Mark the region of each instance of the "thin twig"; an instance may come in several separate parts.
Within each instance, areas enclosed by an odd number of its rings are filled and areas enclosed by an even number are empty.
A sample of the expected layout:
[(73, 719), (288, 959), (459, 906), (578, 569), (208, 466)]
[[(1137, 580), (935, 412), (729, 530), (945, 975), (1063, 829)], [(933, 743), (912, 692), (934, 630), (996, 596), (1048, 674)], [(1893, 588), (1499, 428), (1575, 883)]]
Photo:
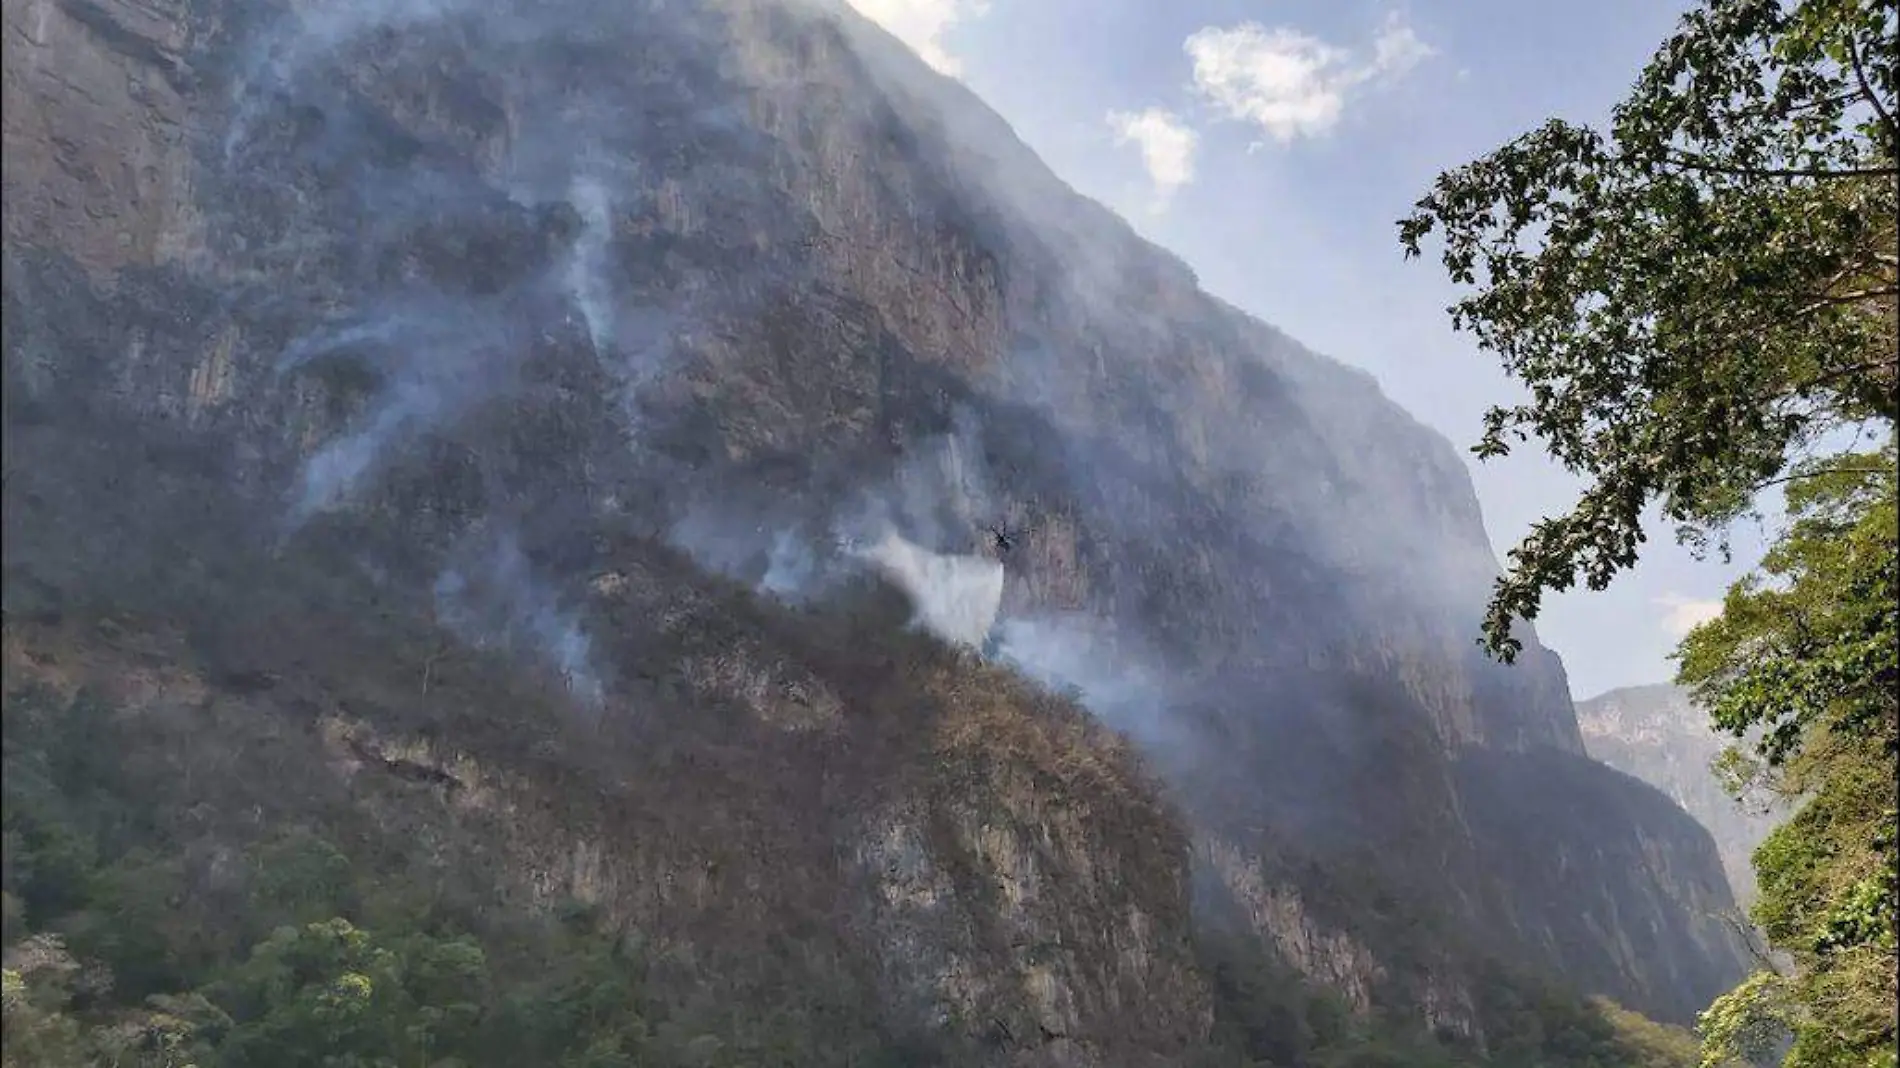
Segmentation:
[(1885, 468), (1841, 467), (1822, 470), (1792, 473), (1756, 483), (1752, 488), (1753, 492), (1767, 487), (1801, 479), (1823, 477), (1840, 474), (1893, 474), (1892, 470)]
[(1827, 169), (1821, 168), (1755, 168), (1713, 163), (1687, 153), (1677, 152), (1670, 155), (1670, 161), (1687, 170), (1746, 177), (1775, 178), (1807, 178), (1835, 180), (1874, 177), (1889, 177), (1900, 175), (1900, 167)]
[(1802, 310), (1802, 314), (1830, 305), (1859, 302), (1884, 297), (1890, 297), (1900, 294), (1900, 286), (1889, 286), (1881, 288), (1867, 289), (1832, 295), (1822, 295), (1802, 294), (1814, 304)]
[(1880, 122), (1887, 130), (1889, 141), (1888, 148), (1891, 153), (1900, 141), (1900, 126), (1896, 126), (1893, 116), (1882, 104), (1878, 96), (1871, 87), (1866, 77), (1857, 41), (1851, 31), (1847, 35), (1848, 52), (1854, 74), (1864, 97), (1876, 114)]

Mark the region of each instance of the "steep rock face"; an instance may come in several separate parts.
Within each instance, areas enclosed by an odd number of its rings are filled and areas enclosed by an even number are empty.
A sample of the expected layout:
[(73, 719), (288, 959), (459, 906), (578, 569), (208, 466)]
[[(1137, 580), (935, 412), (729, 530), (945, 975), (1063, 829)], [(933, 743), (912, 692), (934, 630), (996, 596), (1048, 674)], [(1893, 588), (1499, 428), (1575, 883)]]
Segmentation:
[[(1513, 870), (1508, 886), (1492, 894), (1487, 904), (1495, 919), (1539, 942), (1548, 958), (1565, 961), (1565, 979), (1586, 989), (1624, 988), (1626, 997), (1664, 1018), (1687, 1021), (1707, 1006), (1706, 992), (1732, 980), (1735, 909), (1714, 844), (1707, 831), (1659, 791), (1628, 777), (1608, 776), (1586, 757), (1548, 751), (1499, 759), (1492, 753), (1470, 753), (1460, 759), (1460, 785), (1489, 866)], [(1566, 901), (1572, 912), (1559, 918), (1541, 902)], [(1605, 821), (1621, 828), (1615, 836), (1600, 832)]]
[[(355, 565), (352, 552), (315, 540), (267, 554), (201, 542), (193, 532), (242, 529), (233, 515), (180, 493), (189, 481), (129, 487), (119, 507), (69, 508), (62, 482), (103, 477), (82, 455), (60, 466), (34, 462), (8, 481), (29, 509), (9, 508), (4, 690), (10, 713), (37, 688), (66, 701), (83, 692), (114, 710), (116, 736), (96, 743), (140, 765), (164, 835), (182, 842), (188, 926), (219, 931), (221, 907), (248, 892), (246, 857), (270, 834), (301, 827), (401, 858), (401, 881), (469, 926), (586, 907), (604, 930), (646, 946), (655, 982), (729, 1008), (741, 1035), (777, 1022), (806, 1043), (844, 1026), (883, 1036), (881, 1047), (814, 1063), (851, 1063), (909, 1048), (896, 1062), (1065, 1066), (1176, 1065), (1206, 1044), (1212, 1009), (1190, 945), (1185, 833), (1121, 745), (1082, 713), (926, 641), (834, 617), (815, 622), (759, 612), (739, 590), (695, 580), (686, 561), (632, 544), (612, 547), (617, 566), (588, 595), (605, 639), (594, 655), (625, 670), (612, 707), (591, 715), (560, 678), (454, 640), (400, 589)], [(173, 547), (179, 557), (105, 556), (90, 541), (122, 544), (129, 534)], [(45, 459), (30, 431), (10, 455)], [(769, 1047), (731, 1050), (738, 1064), (767, 1056)]]
[(1589, 756), (1663, 792), (1710, 831), (1735, 897), (1744, 904), (1755, 898), (1752, 853), (1783, 815), (1771, 799), (1751, 797), (1741, 802), (1726, 793), (1710, 766), (1732, 740), (1710, 728), (1707, 715), (1693, 706), (1685, 690), (1669, 684), (1616, 689), (1576, 704), (1578, 720)]
[[(875, 518), (931, 552), (965, 552), (985, 521), (1023, 530), (1005, 557), (1003, 655), (1035, 668), (1050, 647), (1082, 650), (1050, 673), (1147, 746), (1199, 826), (1236, 873), (1289, 854), (1355, 863), (1482, 947), (1675, 1017), (1737, 969), (1734, 947), (1700, 929), (1701, 853), (1592, 872), (1602, 896), (1641, 899), (1689, 965), (1624, 954), (1614, 906), (1558, 893), (1498, 857), (1521, 846), (1560, 866), (1680, 843), (1607, 819), (1570, 853), (1488, 823), (1468, 767), (1582, 753), (1559, 662), (1533, 642), (1516, 670), (1486, 663), (1468, 638), (1494, 562), (1457, 455), (1351, 372), (1201, 293), (1188, 269), (1058, 183), (986, 108), (849, 13), (781, 2), (484, 4), (415, 0), (320, 5), (34, 0), (7, 7), (5, 312), (9, 458), (31, 438), (36, 463), (62, 464), (62, 436), (81, 428), (144, 463), (53, 494), (81, 512), (120, 477), (188, 469), (249, 518), (239, 540), (340, 539), (394, 584), (435, 591), (436, 611), (463, 635), (522, 646), (550, 663), (582, 702), (625, 709), (638, 693), (638, 671), (598, 652), (615, 618), (597, 598), (611, 531), (674, 542), (706, 567), (795, 599), (823, 596), (840, 567), (832, 536), (842, 521)], [(1318, 977), (1349, 990), (1419, 962), (1384, 962), (1346, 910), (1292, 913), (1293, 876), (1246, 911), (1267, 945), (1307, 949)], [(915, 852), (919, 809), (865, 811), (854, 856), (892, 868), (879, 923), (902, 945), (942, 884)], [(745, 667), (698, 665), (688, 677), (771, 720), (822, 732), (833, 704), (788, 656)], [(1034, 813), (1012, 831), (958, 831), (1005, 873), (1006, 900), (1034, 898), (1024, 841), (1081, 833)], [(1042, 1033), (1054, 1035), (1121, 996), (1030, 974)], [(967, 988), (977, 980), (949, 941), (906, 955), (901, 986)], [(1560, 805), (1621, 787), (1586, 770), (1565, 778)], [(1091, 930), (1111, 944), (1148, 924), (1129, 912)], [(1446, 1006), (1460, 999), (1428, 974), (1409, 984)], [(165, 538), (195, 538), (187, 516)]]

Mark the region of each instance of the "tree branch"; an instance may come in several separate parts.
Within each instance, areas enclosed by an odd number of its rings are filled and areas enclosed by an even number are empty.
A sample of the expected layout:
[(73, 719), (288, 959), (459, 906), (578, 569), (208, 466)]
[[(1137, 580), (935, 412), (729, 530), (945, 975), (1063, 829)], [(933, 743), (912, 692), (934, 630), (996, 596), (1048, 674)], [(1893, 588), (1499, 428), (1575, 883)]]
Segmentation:
[(1796, 314), (1806, 314), (1822, 307), (1845, 303), (1853, 303), (1883, 297), (1900, 296), (1900, 286), (1888, 286), (1879, 288), (1866, 289), (1833, 295), (1822, 295), (1804, 294), (1813, 303)]
[(1861, 96), (1860, 92), (1850, 89), (1834, 95), (1816, 97), (1805, 101), (1784, 103), (1771, 101), (1760, 106), (1737, 109), (1733, 114), (1736, 119), (1755, 120), (1767, 118), (1777, 118), (1785, 114), (1790, 115), (1822, 108), (1833, 107), (1849, 103)]
[(1670, 155), (1669, 161), (1686, 170), (1697, 172), (1759, 178), (1807, 178), (1833, 180), (1874, 177), (1889, 177), (1900, 175), (1900, 167), (1827, 169), (1821, 168), (1754, 168), (1716, 163), (1688, 153), (1676, 152)]
[(1804, 395), (1808, 391), (1842, 378), (1885, 369), (1900, 367), (1900, 356), (1893, 359), (1876, 360), (1832, 370), (1803, 381), (1794, 383), (1776, 391), (1751, 398), (1753, 403), (1762, 403)]
[(1881, 125), (1885, 127), (1889, 138), (1888, 150), (1892, 154), (1900, 145), (1900, 126), (1896, 126), (1894, 117), (1884, 106), (1868, 82), (1858, 44), (1851, 30), (1847, 35), (1848, 50), (1852, 69), (1863, 96), (1875, 113)]
[(1891, 469), (1878, 467), (1836, 467), (1819, 470), (1787, 474), (1759, 482), (1753, 485), (1750, 492), (1754, 492), (1772, 486), (1809, 478), (1823, 477), (1840, 474), (1892, 474)]

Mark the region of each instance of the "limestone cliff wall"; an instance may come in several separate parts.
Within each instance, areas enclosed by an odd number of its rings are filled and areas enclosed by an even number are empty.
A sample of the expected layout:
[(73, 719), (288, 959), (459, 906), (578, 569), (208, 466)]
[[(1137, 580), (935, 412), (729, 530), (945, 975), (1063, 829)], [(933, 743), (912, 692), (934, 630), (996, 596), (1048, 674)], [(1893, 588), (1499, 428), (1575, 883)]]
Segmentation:
[[(334, 4), (29, 0), (6, 7), (6, 361), (9, 446), (30, 436), (55, 456), (62, 427), (106, 435), (140, 479), (187, 467), (240, 503), (260, 541), (345, 536), (393, 580), (438, 587), (505, 530), (553, 595), (509, 600), (542, 643), (577, 657), (611, 617), (580, 590), (610, 568), (601, 532), (636, 528), (752, 582), (780, 540), (822, 557), (830, 524), (876, 497), (926, 549), (961, 552), (981, 521), (1023, 530), (1007, 561), (1004, 615), (1033, 622), (1086, 618), (1091, 670), (1144, 665), (1155, 684), (1116, 701), (1110, 722), (1145, 738), (1193, 817), (1236, 851), (1230, 872), (1278, 851), (1352, 860), (1498, 952), (1670, 1013), (1737, 968), (1733, 947), (1684, 936), (1706, 966), (1681, 975), (1572, 920), (1603, 903), (1550, 896), (1508, 864), (1462, 762), (1583, 751), (1558, 660), (1535, 643), (1515, 670), (1484, 662), (1469, 640), (1494, 564), (1466, 473), (1452, 448), (1381, 396), (1374, 383), (1205, 295), (1183, 265), (1056, 181), (983, 105), (846, 11), (765, 1), (495, 4), (402, 0)], [(1687, 933), (1699, 897), (1672, 882), (1705, 862), (1692, 848), (1676, 863), (1601, 871), (1602, 885), (1653, 901), (1655, 923)], [(902, 859), (898, 901), (928, 900), (934, 875), (912, 857), (914, 811), (866, 813), (867, 855)], [(695, 669), (700, 684), (759, 697), (798, 664)], [(1288, 911), (1265, 899), (1252, 913), (1288, 947), (1352, 945), (1349, 916), (1331, 933), (1280, 930)], [(1035, 977), (1044, 1029), (1055, 1035), (1108, 994), (1059, 994)], [(965, 836), (1021, 884), (1025, 863), (972, 825)], [(919, 455), (957, 441), (960, 475), (919, 475)], [(1587, 833), (1620, 848), (1644, 839), (1641, 828), (1609, 818)], [(608, 705), (628, 701), (626, 671), (594, 664)], [(783, 714), (822, 722), (823, 697)]]
[(1752, 853), (1786, 812), (1773, 797), (1753, 796), (1738, 800), (1727, 793), (1711, 767), (1726, 746), (1736, 741), (1713, 730), (1705, 712), (1694, 707), (1685, 691), (1675, 686), (1659, 685), (1616, 689), (1577, 704), (1578, 717), (1589, 756), (1662, 791), (1708, 829), (1721, 856), (1724, 871), (1738, 901), (1746, 903), (1755, 897)]

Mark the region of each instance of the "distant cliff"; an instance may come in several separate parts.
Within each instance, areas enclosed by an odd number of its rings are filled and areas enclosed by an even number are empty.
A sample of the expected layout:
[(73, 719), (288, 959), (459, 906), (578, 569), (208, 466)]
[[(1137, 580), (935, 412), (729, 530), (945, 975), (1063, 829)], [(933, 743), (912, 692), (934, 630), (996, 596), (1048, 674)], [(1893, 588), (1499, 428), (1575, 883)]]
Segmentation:
[(1782, 816), (1771, 798), (1753, 797), (1740, 801), (1727, 794), (1710, 765), (1734, 739), (1711, 728), (1707, 713), (1693, 706), (1686, 691), (1670, 684), (1615, 689), (1577, 704), (1578, 719), (1589, 756), (1661, 790), (1711, 832), (1727, 875), (1737, 900), (1745, 904), (1755, 897), (1752, 853)]
[[(305, 669), (267, 626), (297, 567), (337, 576), (327, 614), (407, 620), (452, 647), (513, 656), (595, 722), (632, 723), (683, 823), (656, 840), (615, 837), (625, 813), (530, 774), (506, 803), (555, 812), (519, 845), (521, 886), (593, 895), (616, 917), (688, 939), (780, 891), (840, 896), (846, 957), (904, 993), (888, 1011), (1059, 1064), (1174, 1057), (1209, 1020), (1206, 990), (1181, 964), (1187, 896), (1361, 1011), (1381, 1008), (1483, 1042), (1476, 975), (1497, 959), (1682, 1022), (1740, 973), (1739, 947), (1715, 915), (1729, 904), (1709, 840), (1623, 777), (1586, 761), (1559, 660), (1532, 640), (1516, 669), (1486, 662), (1471, 640), (1495, 561), (1459, 455), (1353, 372), (1204, 294), (1186, 267), (1056, 180), (989, 109), (847, 10), (776, 0), (511, 3), (29, 0), (7, 6), (5, 360), (8, 619), (137, 610), (240, 678)], [(904, 609), (867, 592), (850, 546), (893, 532), (926, 554), (968, 555), (997, 527), (1003, 590), (951, 591), (959, 619), (996, 610), (987, 663), (917, 652)], [(436, 749), (541, 768), (531, 733), (382, 690), (262, 702), (313, 732), (346, 718), (374, 735), (434, 731)], [(1164, 805), (1129, 754), (1001, 679), (1007, 665), (1052, 684), (1134, 741), (1168, 786)], [(690, 835), (764, 826), (744, 863), (714, 863)], [(567, 742), (561, 760), (638, 751)], [(988, 568), (912, 568), (953, 583)], [(970, 754), (943, 768), (914, 743)], [(730, 739), (700, 723), (747, 723)], [(739, 781), (741, 809), (714, 786)]]

